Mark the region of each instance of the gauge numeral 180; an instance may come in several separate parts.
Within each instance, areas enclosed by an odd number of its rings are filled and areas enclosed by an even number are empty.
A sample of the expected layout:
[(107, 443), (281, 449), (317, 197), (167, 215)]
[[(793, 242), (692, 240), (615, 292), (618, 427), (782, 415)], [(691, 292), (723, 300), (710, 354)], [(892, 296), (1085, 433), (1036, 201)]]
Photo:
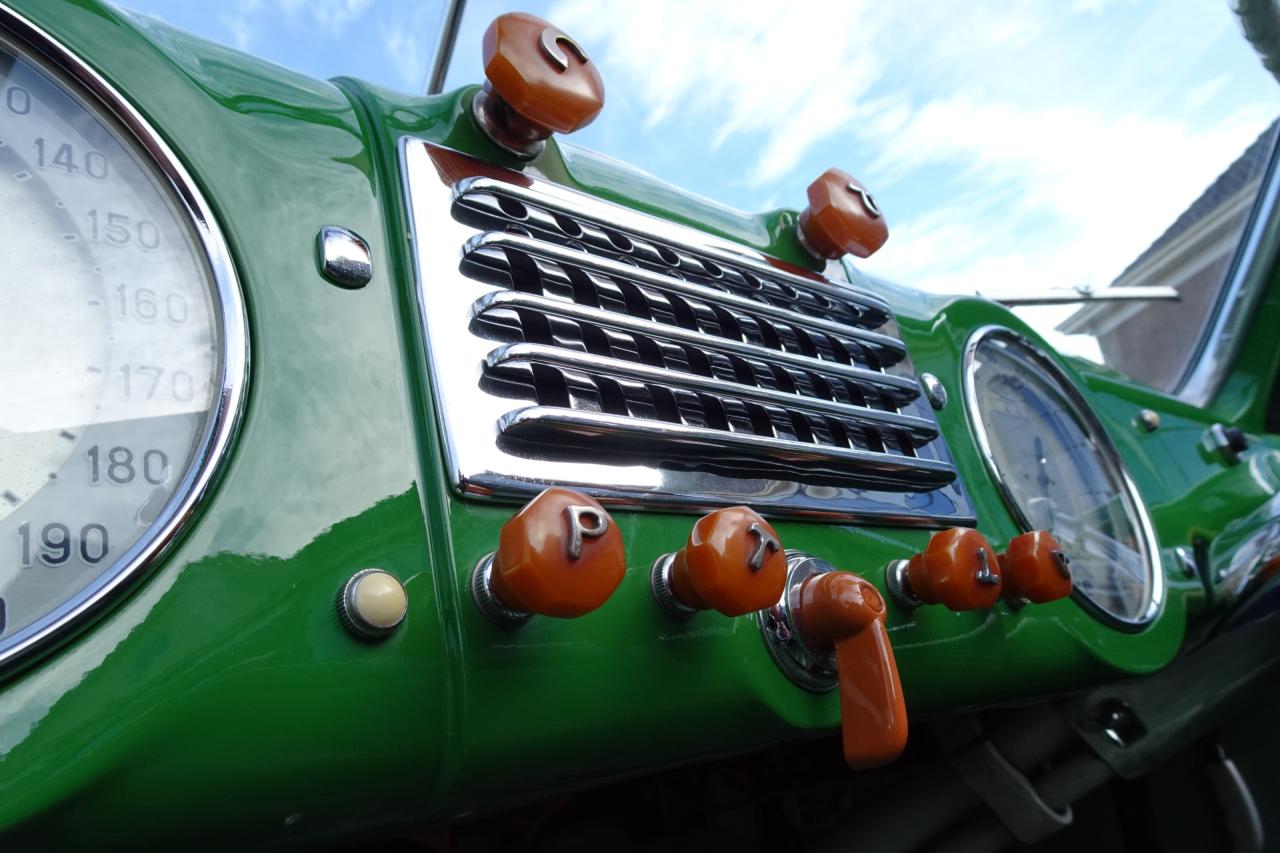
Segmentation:
[(182, 370), (167, 371), (163, 367), (152, 365), (130, 365), (126, 364), (119, 369), (123, 379), (125, 399), (170, 399), (180, 402), (188, 402), (194, 399), (197, 393), (196, 382), (190, 373)]
[(36, 165), (40, 168), (60, 168), (69, 175), (83, 174), (95, 180), (105, 180), (109, 173), (109, 164), (106, 156), (98, 151), (77, 152), (71, 143), (58, 143), (48, 142), (43, 138), (38, 138), (33, 142), (36, 149)]
[(109, 245), (120, 248), (134, 246), (149, 251), (158, 248), (161, 241), (159, 229), (155, 222), (143, 219), (134, 221), (128, 215), (116, 212), (91, 209), (87, 214), (90, 224), (90, 237), (93, 242), (104, 242)]
[(32, 107), (32, 100), (29, 91), (19, 86), (9, 86), (4, 89), (4, 103), (8, 112), (17, 115), (29, 115)]
[(190, 307), (186, 296), (180, 293), (161, 294), (149, 288), (132, 288), (127, 285), (120, 285), (115, 290), (118, 316), (123, 319), (132, 319), (147, 323), (162, 319), (173, 325), (185, 325), (190, 319)]
[(92, 445), (87, 452), (90, 465), (90, 483), (95, 485), (104, 482), (116, 485), (129, 485), (139, 477), (147, 483), (157, 486), (165, 485), (170, 480), (171, 472), (167, 456), (162, 450), (150, 449), (137, 456), (131, 449), (121, 446), (112, 447), (105, 451), (98, 445)]
[(109, 537), (106, 527), (97, 523), (85, 524), (79, 531), (79, 536), (74, 538), (68, 525), (58, 522), (46, 524), (34, 536), (29, 522), (23, 522), (18, 528), (21, 550), (21, 568), (31, 568), (35, 559), (47, 566), (54, 567), (64, 565), (77, 552), (83, 562), (90, 565), (96, 565), (105, 559), (109, 550)]

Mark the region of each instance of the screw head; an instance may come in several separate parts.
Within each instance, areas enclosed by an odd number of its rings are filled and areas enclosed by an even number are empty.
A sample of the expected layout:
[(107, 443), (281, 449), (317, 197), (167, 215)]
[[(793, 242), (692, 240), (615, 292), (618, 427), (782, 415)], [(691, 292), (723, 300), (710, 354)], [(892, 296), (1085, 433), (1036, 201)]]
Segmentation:
[(945, 387), (935, 375), (927, 372), (920, 375), (919, 382), (929, 403), (934, 410), (942, 410), (948, 403), (948, 394)]
[(1160, 415), (1152, 409), (1141, 409), (1134, 420), (1139, 428), (1148, 433), (1153, 432), (1159, 428), (1160, 424)]

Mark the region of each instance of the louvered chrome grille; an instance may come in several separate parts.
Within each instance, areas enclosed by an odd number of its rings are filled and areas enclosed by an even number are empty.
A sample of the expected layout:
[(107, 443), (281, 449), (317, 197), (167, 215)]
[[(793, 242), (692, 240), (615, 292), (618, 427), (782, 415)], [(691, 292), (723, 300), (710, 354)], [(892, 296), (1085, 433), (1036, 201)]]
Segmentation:
[(745, 503), (776, 512), (926, 524), (968, 523), (972, 516), (929, 407), (925, 404), (888, 306), (872, 294), (775, 262), (744, 247), (415, 140), (405, 141), (403, 155), (418, 263), (419, 291), (437, 403), (454, 480), (466, 492), (483, 495), (523, 494), (553, 482), (587, 488), (608, 501), (655, 507)]

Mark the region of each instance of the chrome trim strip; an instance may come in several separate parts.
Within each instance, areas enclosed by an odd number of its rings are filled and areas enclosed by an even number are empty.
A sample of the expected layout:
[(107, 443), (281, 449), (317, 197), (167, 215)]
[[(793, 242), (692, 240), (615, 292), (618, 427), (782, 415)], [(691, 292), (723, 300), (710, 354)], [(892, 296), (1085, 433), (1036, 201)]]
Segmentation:
[(906, 347), (901, 341), (880, 333), (803, 314), (765, 302), (754, 300), (729, 292), (715, 289), (602, 257), (559, 247), (554, 244), (510, 233), (488, 231), (469, 240), (464, 250), (464, 258), (470, 258), (486, 249), (512, 249), (557, 263), (564, 263), (608, 276), (622, 278), (649, 286), (661, 291), (694, 298), (713, 304), (729, 305), (745, 313), (761, 316), (793, 326), (843, 339), (851, 339), (870, 347), (889, 352), (882, 360), (886, 366), (896, 363), (906, 356)]
[(216, 304), (222, 339), (221, 385), (200, 438), (199, 448), (166, 506), (139, 540), (91, 584), (41, 619), (7, 637), (0, 652), (0, 669), (5, 669), (30, 652), (61, 639), (141, 579), (172, 546), (206, 494), (210, 484), (223, 465), (243, 411), (250, 353), (244, 302), (233, 261), (214, 214), (178, 157), (144, 118), (110, 83), (36, 24), (0, 4), (0, 33), (37, 54), (39, 59), (76, 83), (88, 99), (95, 101), (147, 155), (177, 197), (205, 253), (218, 298)]
[[(502, 209), (493, 190), (520, 192), (539, 223), (557, 209), (589, 231), (611, 229), (644, 243), (643, 233), (663, 233), (656, 241), (692, 263), (724, 266), (726, 276), (749, 275), (742, 255), (754, 252), (746, 246), (724, 251), (724, 259), (700, 247), (703, 242), (733, 245), (700, 231), (556, 186), (531, 164), (518, 171), (504, 169), (423, 140), (403, 136), (400, 151), (426, 371), (441, 440), (443, 474), (464, 497), (483, 500), (522, 500), (551, 484), (582, 490), (608, 506), (643, 511), (704, 511), (745, 503), (770, 516), (930, 528), (975, 524), (972, 505), (959, 480), (922, 492), (823, 484), (817, 474), (805, 481), (774, 477), (756, 451), (730, 450), (754, 467), (732, 469), (733, 476), (690, 469), (719, 452), (729, 431), (714, 430), (716, 446), (700, 451), (699, 459), (662, 464), (662, 454), (641, 464), (614, 464), (592, 452), (577, 452), (566, 458), (554, 451), (516, 452), (520, 440), (500, 434), (501, 423), (516, 409), (537, 407), (524, 393), (531, 367), (559, 372), (560, 366), (539, 362), (538, 344), (510, 341), (510, 327), (495, 329), (492, 314), (483, 322), (475, 320), (477, 309), (515, 314), (513, 299), (530, 293), (508, 290), (506, 276), (495, 258), (464, 258), (464, 246), (480, 232), (523, 222)], [(935, 415), (921, 395), (898, 409), (870, 415), (851, 403), (842, 416), (852, 429), (865, 417), (877, 417), (908, 434), (920, 421), (936, 431)], [(924, 464), (926, 478), (955, 476), (945, 438), (940, 435), (917, 448), (915, 457), (889, 455), (892, 465)], [(909, 356), (882, 373), (870, 371), (877, 383), (892, 383), (891, 394), (919, 395)], [(859, 323), (868, 321), (844, 286), (831, 282), (820, 285), (797, 274), (804, 288), (840, 300)], [(637, 330), (644, 337), (659, 331), (660, 346), (691, 346), (666, 343), (673, 333), (692, 335), (693, 348), (705, 352), (715, 341), (712, 336), (661, 325)], [(578, 358), (598, 361), (594, 374), (576, 367), (567, 371), (569, 381), (596, 380), (608, 367), (589, 354), (567, 346), (556, 356), (572, 364)], [(559, 327), (562, 313), (589, 307), (553, 298), (545, 300), (556, 313), (546, 314), (541, 300), (519, 307)], [(766, 292), (787, 293), (783, 274), (757, 252)], [(631, 371), (658, 370), (665, 382), (644, 381), (682, 392), (683, 372), (627, 363)], [(803, 359), (800, 369), (826, 375), (850, 366), (833, 360)], [(624, 313), (603, 312), (585, 323), (611, 336)], [(747, 350), (749, 359), (781, 368), (780, 353), (764, 348)], [(456, 201), (460, 190), (488, 185), (487, 196)], [(556, 262), (529, 256), (558, 285)], [(804, 407), (788, 399), (791, 413), (805, 417), (815, 403), (798, 395)], [(887, 315), (880, 333), (896, 335), (896, 322)], [(579, 203), (601, 216), (598, 226), (583, 216)], [(824, 453), (823, 445), (800, 444), (804, 455)], [(547, 235), (562, 247), (572, 236)], [(784, 392), (758, 388), (761, 397)], [(847, 462), (837, 476), (849, 479)], [(608, 321), (606, 329), (593, 326), (600, 318)], [(547, 349), (560, 350), (558, 343), (546, 341)], [(582, 413), (583, 407), (552, 410)], [(637, 382), (618, 372), (617, 381)]]
[(936, 424), (928, 419), (753, 386), (671, 369), (660, 369), (646, 364), (537, 344), (518, 343), (501, 346), (486, 357), (486, 366), (492, 369), (537, 363), (612, 378), (620, 377), (643, 383), (677, 387), (693, 392), (734, 397), (767, 405), (774, 405), (855, 422), (874, 429), (896, 429), (910, 433), (918, 446), (936, 439), (939, 434)]
[(454, 199), (464, 203), (469, 194), (483, 192), (500, 195), (573, 217), (586, 219), (601, 227), (633, 232), (645, 238), (676, 247), (698, 258), (708, 258), (715, 262), (745, 267), (758, 275), (835, 299), (852, 303), (875, 314), (868, 321), (878, 325), (893, 317), (890, 306), (883, 300), (851, 284), (835, 286), (813, 274), (812, 278), (774, 266), (761, 254), (741, 245), (701, 232), (696, 232), (699, 242), (694, 245), (684, 233), (693, 229), (653, 218), (628, 208), (570, 191), (549, 183), (540, 183), (536, 191), (488, 177), (474, 177), (459, 181), (454, 191)]
[(1006, 327), (991, 325), (974, 330), (966, 342), (963, 359), (964, 399), (969, 424), (985, 465), (1012, 517), (1025, 532), (1034, 529), (1009, 487), (1005, 473), (998, 466), (976, 400), (977, 349), (982, 342), (990, 338), (1001, 338), (1026, 348), (1036, 363), (1064, 394), (1096, 444), (1103, 462), (1121, 484), (1127, 513), (1137, 532), (1148, 579), (1149, 599), (1141, 616), (1131, 619), (1107, 611), (1090, 599), (1078, 588), (1073, 589), (1072, 598), (1101, 622), (1117, 629), (1133, 632), (1140, 630), (1152, 622), (1162, 610), (1165, 596), (1165, 579), (1160, 556), (1160, 546), (1144, 502), (1108, 433), (1070, 377), (1047, 353), (1023, 335)]
[(431, 74), (426, 87), (426, 95), (439, 95), (443, 90), (466, 6), (466, 0), (449, 0), (442, 21), (441, 32), (437, 47)]
[[(956, 472), (945, 462), (742, 433), (728, 432), (661, 421), (621, 417), (603, 413), (550, 407), (534, 406), (511, 411), (499, 420), (499, 432), (506, 438), (542, 445), (548, 436), (555, 437), (554, 445), (576, 451), (589, 447), (606, 458), (614, 447), (625, 446), (644, 456), (667, 456), (673, 459), (695, 458), (718, 463), (724, 467), (735, 467), (734, 451), (742, 451), (748, 461), (768, 460), (775, 469), (801, 477), (819, 475), (847, 484), (858, 482), (863, 488), (887, 488), (897, 491), (938, 488), (954, 481)], [(656, 441), (653, 452), (643, 450), (645, 440)], [(673, 448), (684, 448), (690, 455), (679, 455)], [(571, 439), (587, 440), (575, 445)]]
[(1258, 304), (1267, 288), (1280, 250), (1280, 137), (1276, 138), (1272, 150), (1264, 183), (1232, 264), (1230, 278), (1217, 304), (1213, 321), (1202, 333), (1200, 353), (1192, 360), (1174, 392), (1179, 398), (1195, 406), (1205, 407), (1212, 401), (1236, 359)]
[(770, 349), (742, 341), (689, 330), (677, 326), (667, 325), (622, 314), (517, 291), (501, 290), (482, 295), (473, 305), (472, 314), (475, 319), (482, 321), (489, 312), (504, 309), (529, 309), (571, 320), (580, 321), (677, 343), (766, 362), (780, 363), (802, 370), (848, 379), (891, 393), (901, 405), (920, 397), (921, 389), (913, 378), (878, 372), (833, 361), (818, 359), (787, 351)]

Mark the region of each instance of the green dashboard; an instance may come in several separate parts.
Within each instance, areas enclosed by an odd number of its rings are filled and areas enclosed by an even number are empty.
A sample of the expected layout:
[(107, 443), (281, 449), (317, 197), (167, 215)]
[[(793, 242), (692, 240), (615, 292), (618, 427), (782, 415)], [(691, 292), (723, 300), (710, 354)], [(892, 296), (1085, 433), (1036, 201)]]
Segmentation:
[[(855, 262), (816, 263), (795, 237), (796, 211), (741, 215), (552, 138), (533, 160), (503, 150), (478, 129), (470, 108), (477, 86), (430, 97), (401, 95), (348, 79), (319, 82), (96, 2), (4, 2), (0, 7), (0, 45), (81, 92), (131, 143), (88, 159), (74, 120), (42, 129), (41, 167), (86, 187), (107, 162), (175, 158), (109, 191), (123, 197), (150, 179), (159, 211), (106, 221), (111, 199), (50, 189), (90, 252), (138, 265), (102, 274), (102, 299), (164, 327), (165, 374), (138, 374), (141, 355), (114, 354), (111, 369), (154, 409), (110, 418), (72, 452), (95, 507), (119, 504), (120, 522), (37, 514), (35, 499), (0, 517), (0, 600), (10, 600), (0, 651), (0, 835), (7, 849), (183, 842), (213, 849), (319, 842), (459, 819), (649, 771), (815, 739), (840, 729), (839, 695), (800, 686), (774, 661), (757, 612), (731, 617), (709, 610), (676, 620), (655, 604), (650, 567), (683, 546), (700, 514), (740, 502), (768, 517), (782, 545), (864, 578), (890, 599), (884, 620), (913, 726), (947, 712), (1036, 702), (1154, 673), (1212, 634), (1247, 586), (1213, 550), (1225, 530), (1244, 536), (1271, 523), (1266, 507), (1280, 490), (1280, 443), (1264, 420), (1280, 351), (1266, 331), (1280, 323), (1280, 287), (1268, 285), (1224, 385), (1210, 406), (1195, 406), (1078, 359), (1063, 357), (1009, 309), (984, 299), (941, 297), (863, 275)], [(457, 455), (492, 440), (488, 405), (469, 398), (478, 370), (452, 299), (472, 303), (451, 228), (431, 219), (465, 194), (450, 181), (464, 174), (633, 222), (681, 240), (808, 277), (883, 299), (915, 375), (931, 374), (946, 402), (918, 399), (901, 411), (936, 424), (933, 462), (955, 479), (885, 499), (878, 485), (833, 474), (801, 489), (811, 468), (764, 467), (736, 492), (734, 467), (754, 450), (724, 458), (702, 443), (657, 487), (634, 448), (616, 448), (602, 431), (531, 426), (504, 476), (470, 476)], [(975, 610), (896, 606), (885, 568), (920, 552), (939, 529), (974, 526), (999, 551), (1027, 528), (981, 437), (1014, 415), (973, 411), (973, 344), (990, 328), (1029, 350), (1087, 414), (1089, 450), (1115, 460), (1137, 508), (1118, 511), (1121, 525), (1137, 519), (1138, 602), (1118, 621), (1080, 592), (1084, 559), (1074, 558), (1077, 595), (1041, 604), (1006, 601)], [(536, 616), (514, 629), (493, 624), (472, 599), (473, 569), (498, 547), (500, 527), (543, 486), (562, 482), (600, 498), (624, 542), (626, 573), (604, 605), (574, 619)], [(353, 635), (334, 605), (352, 575), (373, 567), (402, 585), (408, 612), (376, 642)], [(367, 245), (370, 276), (344, 283), (318, 259), (317, 233), (331, 227)], [(77, 608), (25, 620), (21, 585), (38, 576), (42, 596), (60, 596), (76, 561), (89, 564)], [(63, 285), (28, 277), (15, 261), (0, 279), (0, 310), (17, 310), (9, 294)], [(19, 121), (54, 102), (36, 95), (0, 113), (0, 139), (25, 133)], [(528, 464), (562, 437), (561, 468)], [(1237, 426), (1247, 450), (1225, 449), (1214, 432)], [(179, 405), (194, 374), (206, 404)], [(107, 551), (118, 530), (134, 529), (135, 546)], [(186, 239), (185, 251), (152, 250), (162, 239)], [(439, 171), (429, 194), (412, 170)], [(201, 331), (185, 334), (188, 301)], [(93, 337), (91, 319), (67, 337)], [(135, 112), (123, 118), (107, 91)]]

